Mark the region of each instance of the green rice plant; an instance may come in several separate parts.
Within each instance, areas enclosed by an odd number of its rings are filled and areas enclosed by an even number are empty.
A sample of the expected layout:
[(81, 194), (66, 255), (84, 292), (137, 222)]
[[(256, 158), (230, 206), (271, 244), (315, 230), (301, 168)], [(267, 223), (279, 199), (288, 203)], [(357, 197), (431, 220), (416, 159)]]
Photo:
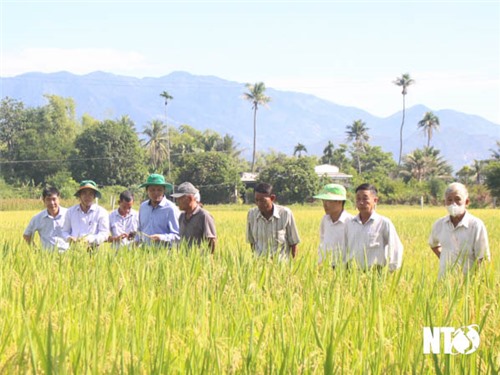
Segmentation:
[[(392, 219), (405, 247), (403, 268), (393, 273), (348, 271), (317, 264), (318, 231), (323, 208), (317, 206), (293, 206), (301, 238), (298, 257), (290, 262), (255, 257), (245, 241), (246, 206), (207, 207), (216, 219), (219, 241), (214, 255), (194, 251), (151, 248), (114, 251), (107, 243), (91, 255), (79, 244), (63, 255), (27, 246), (22, 239), (22, 232), (35, 211), (0, 211), (0, 372), (5, 373), (239, 373), (334, 373), (495, 374), (500, 371), (500, 310), (498, 302), (500, 273), (497, 251), (500, 241), (497, 212), (493, 210), (473, 210), (474, 214), (483, 219), (488, 229), (493, 260), (470, 277), (453, 274), (441, 281), (437, 280), (438, 260), (426, 243), (432, 223), (446, 212), (441, 208), (380, 207), (378, 211)], [(423, 354), (423, 326), (461, 326), (479, 324), (482, 342), (476, 352), (467, 355)]]

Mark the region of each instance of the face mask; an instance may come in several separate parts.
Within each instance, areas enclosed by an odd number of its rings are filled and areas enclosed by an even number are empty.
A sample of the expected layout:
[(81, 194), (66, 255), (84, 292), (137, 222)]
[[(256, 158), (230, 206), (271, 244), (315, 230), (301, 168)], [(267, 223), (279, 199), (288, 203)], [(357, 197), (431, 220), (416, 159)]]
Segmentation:
[(455, 203), (452, 204), (447, 206), (446, 207), (450, 216), (454, 217), (459, 216), (465, 213), (465, 206), (463, 205), (458, 205)]

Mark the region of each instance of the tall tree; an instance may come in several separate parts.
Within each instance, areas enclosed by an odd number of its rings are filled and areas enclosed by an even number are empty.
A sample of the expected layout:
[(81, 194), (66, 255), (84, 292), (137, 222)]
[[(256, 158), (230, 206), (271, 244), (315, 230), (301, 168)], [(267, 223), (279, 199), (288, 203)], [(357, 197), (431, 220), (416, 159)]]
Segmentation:
[(258, 107), (261, 105), (267, 106), (267, 105), (271, 100), (271, 98), (265, 95), (266, 86), (263, 82), (253, 84), (247, 83), (245, 87), (249, 90), (243, 94), (244, 99), (249, 100), (252, 104), (252, 108), (254, 112), (253, 127), (253, 148), (251, 169), (252, 173), (255, 171), (256, 147), (256, 138), (257, 134), (256, 119)]
[(307, 149), (304, 144), (298, 143), (294, 148), (294, 152), (293, 154), (294, 156), (298, 154), (299, 159), (301, 157), (303, 152), (306, 153), (307, 153)]
[(426, 134), (427, 138), (427, 147), (430, 147), (430, 143), (432, 136), (433, 132), (438, 130), (440, 125), (440, 123), (439, 118), (432, 112), (430, 111), (425, 113), (423, 118), (418, 123), (418, 128), (419, 128)]
[(400, 129), (400, 145), (398, 165), (402, 164), (401, 163), (403, 146), (403, 130), (405, 118), (405, 97), (407, 94), (407, 88), (416, 82), (411, 78), (409, 73), (405, 73), (400, 77), (397, 78), (393, 83), (398, 86), (402, 87), (403, 103), (403, 108), (402, 121)]
[(170, 181), (171, 161), (170, 155), (171, 151), (171, 146), (170, 133), (168, 124), (167, 109), (168, 102), (173, 99), (173, 95), (172, 97), (167, 91), (163, 91), (160, 95), (160, 97), (164, 98), (165, 112), (165, 122), (166, 126), (167, 142), (167, 149), (168, 171), (168, 178)]
[(159, 120), (154, 120), (149, 122), (148, 126), (144, 129), (142, 133), (148, 137), (145, 143), (146, 149), (148, 153), (152, 167), (154, 172), (161, 172), (159, 169), (160, 167), (168, 157), (168, 131), (167, 127)]
[(74, 180), (92, 179), (104, 185), (112, 185), (131, 186), (142, 180), (147, 173), (145, 159), (145, 153), (141, 145), (133, 123), (126, 115), (116, 121), (108, 120), (94, 124), (85, 129), (75, 140), (75, 151), (71, 169)]
[(361, 162), (360, 157), (361, 153), (365, 151), (365, 146), (368, 142), (370, 138), (368, 134), (369, 127), (368, 129), (365, 123), (361, 120), (356, 120), (350, 125), (346, 126), (347, 142), (353, 142), (355, 157), (356, 155), (358, 173), (361, 174)]
[(321, 159), (322, 163), (327, 164), (332, 164), (334, 149), (334, 144), (330, 141), (329, 140), (326, 146), (323, 151), (323, 155)]

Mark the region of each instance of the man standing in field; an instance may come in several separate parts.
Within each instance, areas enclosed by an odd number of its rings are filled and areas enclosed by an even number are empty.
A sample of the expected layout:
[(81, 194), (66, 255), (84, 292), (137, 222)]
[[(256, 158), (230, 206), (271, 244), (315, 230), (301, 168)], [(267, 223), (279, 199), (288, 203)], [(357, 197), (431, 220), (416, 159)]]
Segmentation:
[(196, 245), (200, 249), (203, 244), (207, 244), (210, 251), (213, 254), (215, 250), (216, 240), (216, 230), (214, 220), (210, 213), (201, 207), (199, 203), (201, 198), (198, 190), (189, 182), (184, 182), (177, 187), (177, 192), (171, 195), (175, 199), (179, 209), (183, 211), (180, 215), (179, 221), (181, 244), (185, 243), (190, 248)]
[(138, 228), (139, 219), (138, 212), (132, 208), (134, 203), (134, 195), (128, 190), (121, 193), (119, 197), (119, 206), (117, 209), (110, 213), (109, 217), (111, 234), (107, 240), (112, 243), (114, 248), (118, 249), (121, 246), (129, 246), (134, 243), (134, 239)]
[(346, 190), (342, 185), (334, 184), (326, 184), (317, 196), (316, 194), (313, 198), (322, 200), (323, 206), (325, 213), (321, 221), (320, 228), (320, 244), (318, 250), (319, 264), (321, 264), (325, 259), (332, 262), (332, 267), (343, 263), (343, 259), (345, 244), (345, 232), (346, 222), (354, 217), (344, 209), (346, 198)]
[(63, 236), (67, 242), (72, 243), (82, 241), (88, 244), (89, 248), (95, 248), (107, 240), (109, 235), (109, 216), (107, 211), (102, 207), (98, 206), (95, 202), (95, 198), (101, 198), (101, 194), (95, 182), (91, 180), (85, 180), (81, 182), (77, 191), (74, 195), (79, 198), (80, 203), (69, 208), (65, 218), (63, 229)]
[(24, 232), (23, 237), (29, 244), (32, 244), (34, 237), (34, 233), (38, 232), (41, 242), (43, 248), (49, 250), (57, 250), (60, 252), (64, 252), (69, 248), (69, 244), (64, 239), (62, 235), (62, 229), (67, 209), (60, 206), (60, 193), (57, 188), (53, 187), (43, 189), (42, 194), (42, 198), (46, 208), (32, 218), (28, 226)]
[(377, 190), (372, 184), (362, 184), (356, 188), (356, 204), (359, 214), (346, 222), (346, 261), (348, 266), (353, 265), (358, 267), (364, 270), (375, 269), (379, 270), (388, 265), (391, 273), (402, 266), (403, 247), (395, 228), (390, 219), (380, 215), (375, 210), (378, 201)]
[(180, 239), (179, 232), (179, 224), (178, 220), (180, 213), (178, 209), (174, 203), (167, 199), (165, 195), (166, 189), (172, 190), (172, 184), (165, 182), (164, 176), (157, 174), (151, 174), (145, 182), (138, 187), (145, 187), (149, 199), (141, 203), (139, 211), (139, 219), (138, 238), (144, 243), (149, 244), (153, 243), (155, 244), (170, 245)]
[(447, 271), (460, 266), (464, 275), (476, 264), (478, 265), (482, 263), (483, 259), (490, 260), (490, 253), (486, 228), (483, 222), (478, 218), (470, 214), (466, 209), (470, 201), (466, 187), (460, 183), (451, 183), (447, 188), (445, 192), (445, 204), (449, 215), (437, 220), (433, 225), (429, 240), (429, 244), (432, 250), (440, 260), (439, 273), (439, 278), (443, 277)]
[(295, 258), (297, 251), (297, 246), (300, 241), (293, 214), (290, 209), (274, 203), (276, 196), (273, 192), (272, 185), (265, 183), (259, 183), (254, 189), (256, 207), (249, 210), (247, 217), (247, 240), (250, 244), (253, 251), (258, 255), (265, 255), (273, 256), (277, 254), (280, 259), (289, 259), (290, 255)]

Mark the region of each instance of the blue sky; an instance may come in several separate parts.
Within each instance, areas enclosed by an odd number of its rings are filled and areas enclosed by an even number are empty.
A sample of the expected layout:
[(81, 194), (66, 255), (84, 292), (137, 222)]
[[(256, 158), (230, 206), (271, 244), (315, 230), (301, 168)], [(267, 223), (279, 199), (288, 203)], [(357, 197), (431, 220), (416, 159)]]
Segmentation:
[(500, 124), (500, 1), (349, 1), (146, 1), (46, 1), (0, 0), (1, 21), (0, 32), (0, 76), (7, 77), (33, 71), (46, 72), (67, 71), (81, 75), (96, 70), (138, 77), (160, 77), (179, 70), (199, 75), (212, 75), (241, 83), (262, 81), (272, 88), (313, 94), (339, 104), (359, 107), (379, 116), (387, 116), (400, 110), (402, 105), (401, 90), (391, 82), (407, 71), (417, 83), (408, 89), (407, 106), (423, 104), (433, 110), (450, 109), (477, 115)]

